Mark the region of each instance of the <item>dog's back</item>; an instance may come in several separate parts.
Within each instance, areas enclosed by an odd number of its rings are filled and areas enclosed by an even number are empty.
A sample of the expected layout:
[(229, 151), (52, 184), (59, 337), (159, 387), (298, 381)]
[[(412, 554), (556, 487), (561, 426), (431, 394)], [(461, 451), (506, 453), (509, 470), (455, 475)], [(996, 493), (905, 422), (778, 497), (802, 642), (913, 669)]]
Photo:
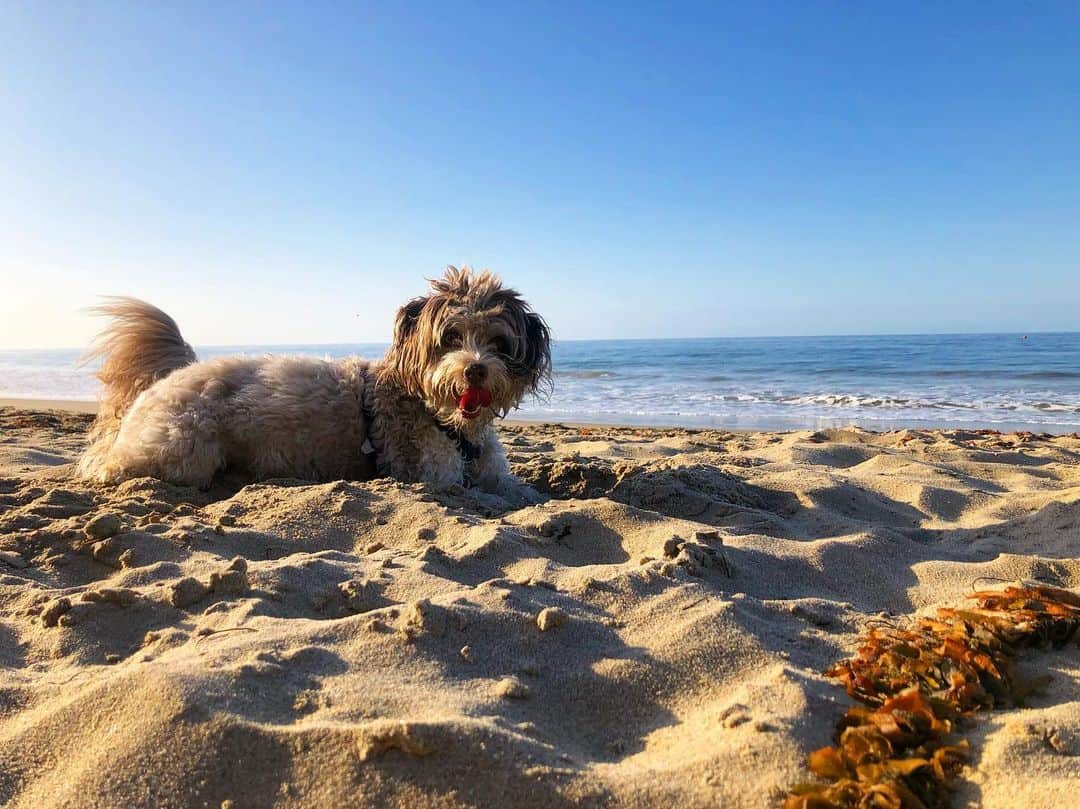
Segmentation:
[(216, 474), (229, 467), (260, 479), (283, 476), (320, 480), (370, 476), (374, 472), (362, 450), (367, 427), (362, 404), (369, 364), (357, 357), (334, 361), (304, 357), (268, 356), (259, 357), (231, 356), (199, 362), (170, 316), (148, 304), (131, 298), (116, 298), (96, 311), (113, 318), (90, 354), (105, 358), (98, 376), (105, 388), (101, 411), (90, 434), (90, 444), (76, 467), (80, 477), (106, 483), (141, 476), (152, 476), (175, 483), (208, 487)]

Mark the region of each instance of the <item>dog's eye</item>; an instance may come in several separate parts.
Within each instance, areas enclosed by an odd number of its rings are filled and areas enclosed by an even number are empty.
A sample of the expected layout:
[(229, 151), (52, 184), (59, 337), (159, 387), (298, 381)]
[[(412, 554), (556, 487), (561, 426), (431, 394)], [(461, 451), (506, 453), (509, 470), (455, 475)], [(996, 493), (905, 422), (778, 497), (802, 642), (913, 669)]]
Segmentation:
[(512, 353), (512, 346), (509, 340), (504, 337), (500, 336), (493, 339), (493, 347), (498, 354), (505, 356), (510, 356)]
[(455, 330), (450, 330), (442, 334), (441, 344), (444, 348), (455, 348), (460, 346), (462, 342), (462, 338), (459, 332)]

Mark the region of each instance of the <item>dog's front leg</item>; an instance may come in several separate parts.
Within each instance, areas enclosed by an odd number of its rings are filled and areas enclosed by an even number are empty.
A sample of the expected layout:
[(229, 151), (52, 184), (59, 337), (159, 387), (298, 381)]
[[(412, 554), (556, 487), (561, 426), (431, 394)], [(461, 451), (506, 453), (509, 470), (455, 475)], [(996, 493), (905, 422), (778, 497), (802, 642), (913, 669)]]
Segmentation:
[(482, 490), (496, 495), (518, 507), (540, 503), (545, 499), (532, 487), (522, 482), (512, 474), (504, 448), (492, 429), (485, 438), (480, 456), (476, 462), (476, 486)]

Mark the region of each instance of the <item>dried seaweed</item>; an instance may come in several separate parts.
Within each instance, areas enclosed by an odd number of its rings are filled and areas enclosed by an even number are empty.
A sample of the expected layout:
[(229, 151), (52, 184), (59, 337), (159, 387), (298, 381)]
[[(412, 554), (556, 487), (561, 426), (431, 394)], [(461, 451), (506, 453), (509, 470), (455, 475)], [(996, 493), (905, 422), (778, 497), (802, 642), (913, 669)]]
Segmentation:
[(1060, 647), (1071, 640), (1080, 628), (1080, 594), (1045, 586), (1009, 587), (1002, 590), (971, 593), (974, 608), (939, 608), (933, 618), (920, 618), (912, 628), (873, 627), (854, 657), (836, 664), (826, 674), (841, 681), (848, 694), (863, 704), (851, 708), (837, 726), (836, 745), (819, 749), (808, 755), (809, 770), (826, 781), (795, 786), (783, 802), (783, 809), (946, 809), (951, 803), (953, 783), (966, 758), (967, 741), (957, 739), (956, 729), (977, 711), (1004, 706), (1022, 706), (1026, 697), (1044, 685), (1048, 679), (1024, 680), (1015, 671), (1014, 660), (1025, 647)]

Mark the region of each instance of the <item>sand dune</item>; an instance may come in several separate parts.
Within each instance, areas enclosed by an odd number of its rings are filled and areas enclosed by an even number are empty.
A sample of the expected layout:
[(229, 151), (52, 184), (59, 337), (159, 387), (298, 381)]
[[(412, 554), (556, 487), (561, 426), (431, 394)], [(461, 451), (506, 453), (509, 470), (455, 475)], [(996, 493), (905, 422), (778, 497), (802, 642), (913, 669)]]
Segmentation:
[[(513, 425), (503, 430), (516, 472), (552, 499), (540, 506), (501, 512), (461, 491), (447, 494), (386, 480), (313, 485), (291, 480), (228, 484), (206, 493), (142, 478), (109, 490), (71, 480), (70, 463), (82, 446), (86, 414), (0, 410), (0, 803), (12, 807), (337, 807), (347, 805), (458, 806), (769, 806), (805, 775), (805, 753), (827, 743), (848, 699), (819, 672), (854, 648), (866, 623), (960, 600), (979, 576), (1080, 587), (1080, 439), (958, 431), (748, 433)], [(1056, 679), (1027, 709), (997, 712), (978, 723), (957, 806), (1073, 806), (1080, 776), (1080, 648), (1033, 658)]]

